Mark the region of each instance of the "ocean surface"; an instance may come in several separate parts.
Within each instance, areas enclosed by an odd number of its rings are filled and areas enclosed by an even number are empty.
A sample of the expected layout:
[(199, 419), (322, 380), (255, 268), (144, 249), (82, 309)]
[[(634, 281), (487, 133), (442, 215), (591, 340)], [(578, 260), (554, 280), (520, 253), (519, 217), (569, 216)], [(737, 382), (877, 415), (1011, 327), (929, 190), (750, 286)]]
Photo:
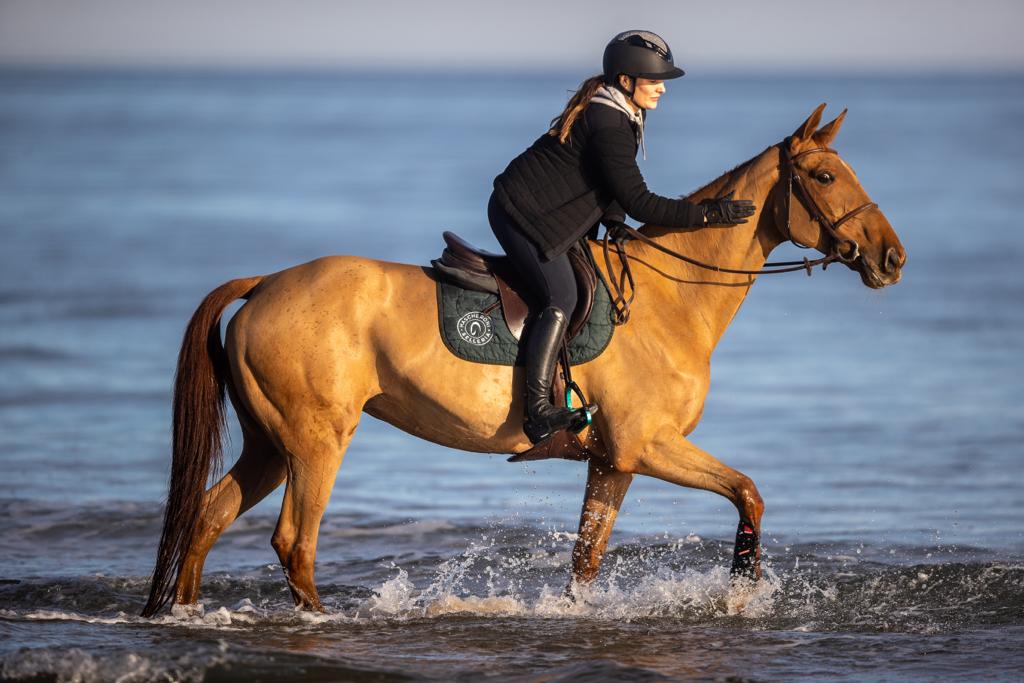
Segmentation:
[[(584, 74), (534, 75), (2, 71), (0, 89), (0, 678), (37, 680), (376, 681), (462, 680), (565, 681), (1021, 680), (1024, 675), (1024, 342), (1024, 76), (690, 76), (674, 82), (649, 120), (644, 174), (654, 192), (685, 194), (791, 133), (820, 102), (851, 111), (835, 145), (892, 222), (910, 256), (900, 285), (871, 292), (847, 269), (760, 279), (713, 358), (711, 395), (693, 441), (755, 480), (765, 500), (766, 581), (741, 599), (729, 589), (727, 571), (737, 514), (724, 498), (639, 477), (628, 493), (600, 579), (574, 604), (562, 598), (586, 470), (572, 461), (508, 465), (502, 457), (457, 452), (420, 441), (366, 416), (341, 468), (320, 536), (317, 580), (328, 614), (296, 612), (269, 541), (282, 498), (277, 491), (235, 523), (212, 550), (204, 574), (202, 614), (139, 618), (154, 560), (169, 469), (170, 386), (183, 325), (206, 292), (229, 278), (271, 272), (333, 252), (424, 264), (440, 252), (443, 228), (497, 250), (484, 213), (493, 177), (540, 133)], [(235, 427), (228, 465), (241, 440)], [(775, 257), (804, 254), (782, 247)]]

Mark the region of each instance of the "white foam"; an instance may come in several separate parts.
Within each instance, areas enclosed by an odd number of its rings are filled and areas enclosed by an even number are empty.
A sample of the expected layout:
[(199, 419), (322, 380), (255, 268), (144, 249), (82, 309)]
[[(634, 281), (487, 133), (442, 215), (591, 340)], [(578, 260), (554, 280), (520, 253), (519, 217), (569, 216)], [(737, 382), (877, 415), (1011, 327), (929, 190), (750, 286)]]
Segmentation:
[(571, 599), (560, 587), (543, 586), (538, 596), (526, 596), (504, 573), (523, 569), (515, 566), (486, 566), (490, 575), (484, 595), (472, 594), (463, 587), (468, 568), (474, 563), (474, 554), (485, 550), (478, 549), (443, 563), (430, 583), (419, 589), (403, 568), (393, 565), (397, 574), (382, 584), (356, 611), (355, 618), (424, 618), (458, 613), (555, 618), (599, 618), (620, 621), (663, 616), (706, 618), (733, 616), (760, 618), (771, 614), (780, 583), (770, 571), (761, 582), (733, 582), (724, 566), (706, 570), (689, 569), (639, 576), (618, 567), (609, 572), (607, 577), (587, 586), (574, 586)]
[(106, 617), (86, 615), (60, 610), (35, 610), (18, 615), (25, 619), (45, 621), (52, 620), (78, 621), (80, 622), (102, 624), (119, 624), (137, 621), (137, 619), (129, 616), (123, 612), (119, 612), (114, 616)]

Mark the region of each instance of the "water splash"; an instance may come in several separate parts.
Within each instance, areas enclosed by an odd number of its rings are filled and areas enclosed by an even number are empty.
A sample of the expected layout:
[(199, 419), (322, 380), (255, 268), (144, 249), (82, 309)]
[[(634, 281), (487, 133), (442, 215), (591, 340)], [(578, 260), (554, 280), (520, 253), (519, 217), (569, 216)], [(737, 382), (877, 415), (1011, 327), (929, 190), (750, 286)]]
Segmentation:
[(614, 556), (599, 580), (587, 586), (573, 585), (569, 590), (563, 582), (552, 585), (567, 565), (568, 552), (548, 549), (547, 539), (564, 542), (564, 532), (551, 531), (544, 535), (532, 548), (502, 546), (498, 535), (484, 536), (460, 555), (442, 562), (426, 585), (418, 589), (405, 569), (392, 563), (393, 576), (381, 583), (372, 596), (356, 610), (356, 617), (415, 618), (443, 616), (456, 613), (551, 618), (596, 618), (626, 622), (642, 618), (663, 617), (703, 620), (726, 616), (758, 618), (769, 614), (781, 581), (769, 569), (764, 580), (755, 584), (732, 581), (725, 567), (668, 569), (663, 566), (653, 570), (665, 553), (691, 549), (703, 541), (695, 536), (645, 548), (630, 547)]
[(1, 617), (16, 621), (72, 621), (104, 625), (126, 623), (222, 631), (241, 631), (265, 624), (289, 629), (336, 624), (438, 619), (456, 615), (545, 619), (586, 619), (622, 623), (664, 618), (676, 623), (746, 629), (878, 633), (935, 633), (974, 625), (1011, 624), (1024, 609), (1024, 563), (1009, 561), (967, 562), (944, 561), (936, 564), (887, 564), (832, 547), (766, 550), (765, 579), (751, 586), (732, 582), (727, 570), (728, 544), (698, 537), (634, 539), (610, 551), (598, 580), (587, 586), (574, 586), (571, 597), (566, 595), (569, 534), (535, 528), (479, 530), (462, 552), (446, 557), (423, 555), (382, 560), (375, 568), (361, 564), (353, 575), (358, 583), (321, 581), (321, 596), (328, 611), (324, 614), (303, 612), (294, 608), (276, 567), (263, 567), (243, 575), (211, 574), (204, 579), (202, 604), (188, 608), (178, 607), (150, 621), (137, 616), (147, 583), (142, 577), (87, 577), (67, 579), (13, 581), (0, 585)]

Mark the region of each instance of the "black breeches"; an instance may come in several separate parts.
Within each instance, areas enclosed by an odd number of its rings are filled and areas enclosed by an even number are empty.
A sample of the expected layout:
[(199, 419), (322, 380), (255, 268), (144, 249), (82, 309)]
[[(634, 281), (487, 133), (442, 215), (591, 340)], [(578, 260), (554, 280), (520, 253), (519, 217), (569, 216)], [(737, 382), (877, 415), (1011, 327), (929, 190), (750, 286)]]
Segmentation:
[(574, 272), (567, 253), (562, 254), (548, 261), (543, 261), (537, 247), (518, 228), (512, 219), (492, 194), (488, 206), (488, 219), (494, 234), (515, 267), (523, 274), (526, 284), (530, 287), (538, 303), (543, 307), (553, 306), (561, 309), (567, 318), (571, 317), (577, 302), (577, 289)]

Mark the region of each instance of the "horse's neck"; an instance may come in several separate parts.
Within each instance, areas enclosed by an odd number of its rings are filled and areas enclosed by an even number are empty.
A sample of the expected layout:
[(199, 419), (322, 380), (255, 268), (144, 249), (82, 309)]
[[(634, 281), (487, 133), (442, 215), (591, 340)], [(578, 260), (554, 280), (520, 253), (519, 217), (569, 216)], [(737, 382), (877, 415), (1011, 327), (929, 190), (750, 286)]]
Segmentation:
[[(626, 248), (640, 260), (633, 268), (637, 284), (637, 306), (658, 311), (645, 325), (661, 326), (669, 338), (690, 340), (688, 352), (703, 351), (709, 356), (746, 297), (755, 276), (718, 273), (688, 264), (633, 241)], [(736, 199), (752, 199), (756, 206), (756, 213), (744, 224), (729, 227), (711, 226), (693, 230), (676, 230), (645, 226), (642, 231), (668, 248), (709, 264), (736, 269), (759, 270), (781, 238), (775, 226), (770, 203), (771, 191), (779, 177), (777, 148), (771, 147), (746, 164), (712, 182), (689, 197), (691, 201), (723, 196), (734, 190)]]

